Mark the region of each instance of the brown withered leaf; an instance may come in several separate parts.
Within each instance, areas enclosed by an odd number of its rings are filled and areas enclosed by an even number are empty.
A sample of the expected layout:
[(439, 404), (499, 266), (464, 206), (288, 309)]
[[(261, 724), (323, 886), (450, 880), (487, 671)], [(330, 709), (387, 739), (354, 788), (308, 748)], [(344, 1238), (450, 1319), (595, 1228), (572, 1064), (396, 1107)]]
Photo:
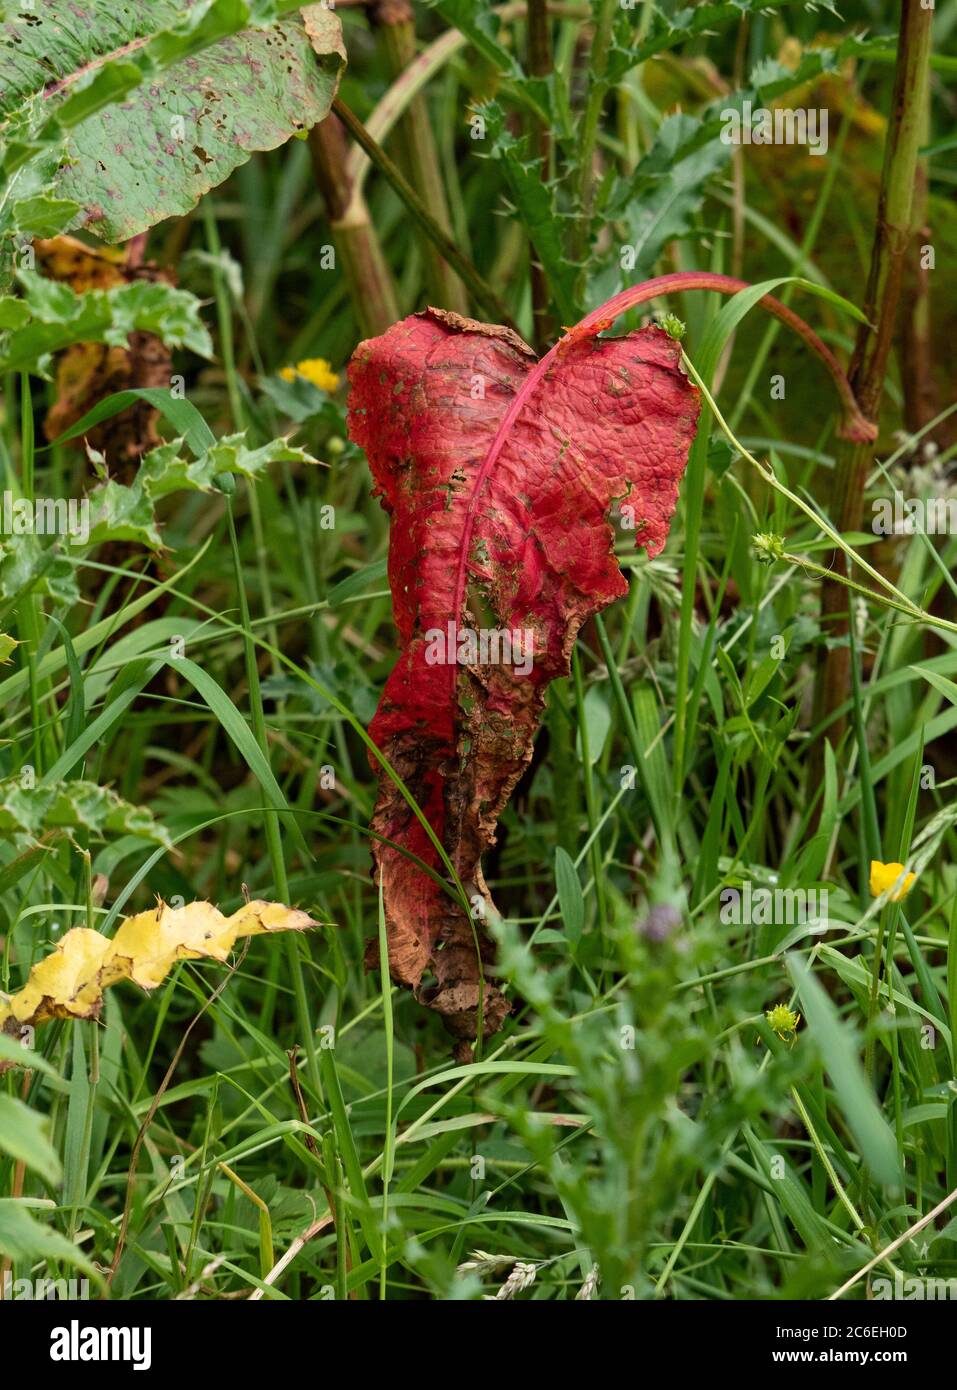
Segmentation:
[[(80, 343), (67, 348), (58, 359), (56, 381), (57, 400), (43, 421), (46, 438), (52, 441), (75, 425), (87, 412), (108, 395), (128, 389), (170, 386), (172, 364), (169, 350), (155, 334), (139, 331), (130, 334), (126, 348), (98, 343)], [(34, 242), (38, 268), (49, 278), (68, 284), (76, 293), (107, 289), (138, 280), (174, 282), (174, 276), (151, 263), (132, 263), (121, 250), (90, 248), (74, 237), (60, 236)], [(158, 412), (145, 402), (139, 402), (90, 430), (86, 438), (92, 448), (102, 453), (120, 481), (128, 481), (124, 474), (143, 454), (161, 442), (156, 427)], [(73, 447), (83, 447), (83, 439), (77, 439)]]

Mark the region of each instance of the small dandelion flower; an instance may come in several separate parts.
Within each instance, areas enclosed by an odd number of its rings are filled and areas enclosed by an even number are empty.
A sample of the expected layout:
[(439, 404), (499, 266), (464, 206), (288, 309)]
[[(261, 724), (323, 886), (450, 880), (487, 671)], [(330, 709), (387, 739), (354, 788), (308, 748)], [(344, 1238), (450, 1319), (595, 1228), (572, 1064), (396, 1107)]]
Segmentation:
[(801, 1015), (793, 1011), (787, 1006), (782, 1003), (766, 1011), (766, 1019), (773, 1032), (784, 1042), (790, 1042), (794, 1040), (801, 1020)]
[(907, 895), (916, 879), (916, 874), (912, 872), (904, 876), (904, 865), (898, 862), (886, 863), (871, 860), (869, 886), (872, 897), (877, 897), (892, 889), (890, 900), (896, 902), (900, 901)]
[(294, 367), (289, 366), (282, 368), (279, 374), (282, 379), (291, 383), (299, 376), (324, 391), (331, 392), (335, 390), (339, 382), (339, 376), (332, 371), (330, 363), (321, 357), (299, 361)]

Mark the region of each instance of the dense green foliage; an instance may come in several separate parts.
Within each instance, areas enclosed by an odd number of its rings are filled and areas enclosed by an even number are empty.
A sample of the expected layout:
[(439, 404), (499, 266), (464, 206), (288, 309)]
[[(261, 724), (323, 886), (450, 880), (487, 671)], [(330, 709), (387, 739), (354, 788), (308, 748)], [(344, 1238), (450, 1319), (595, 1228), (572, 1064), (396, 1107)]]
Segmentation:
[[(518, 1260), (536, 1268), (519, 1299), (606, 1298), (826, 1298), (957, 1187), (957, 818), (955, 534), (875, 535), (872, 499), (948, 497), (956, 441), (946, 412), (957, 307), (943, 269), (929, 270), (932, 415), (915, 423), (906, 371), (908, 288), (868, 471), (864, 521), (843, 538), (938, 625), (854, 594), (851, 634), (836, 638), (820, 624), (821, 572), (835, 549), (812, 517), (828, 514), (842, 451), (828, 379), (803, 343), (757, 311), (723, 313), (715, 295), (664, 301), (724, 418), (705, 410), (666, 552), (649, 562), (622, 529), (615, 542), (631, 593), (581, 634), (569, 679), (554, 684), (532, 764), (506, 811), (485, 871), (499, 911), (500, 979), (516, 1006), (504, 1029), (460, 1066), (437, 1019), (363, 963), (364, 944), (383, 930), (367, 841), (376, 785), (362, 737), (395, 656), (384, 517), (347, 428), (345, 363), (382, 311), (330, 203), (317, 141), (286, 137), (328, 108), (333, 78), (323, 69), (318, 105), (196, 171), (140, 210), (108, 213), (109, 241), (151, 227), (144, 255), (176, 277), (80, 293), (29, 268), (30, 239), (84, 227), (83, 208), (105, 200), (100, 180), (63, 156), (92, 150), (137, 82), (164, 82), (251, 23), (284, 20), (303, 64), (310, 58), (289, 4), (197, 4), (181, 24), (170, 4), (112, 7), (115, 25), (144, 44), (81, 79), (51, 114), (36, 73), (3, 94), (0, 465), (12, 497), (90, 498), (86, 538), (0, 537), (0, 990), (11, 994), (69, 926), (113, 932), (119, 918), (153, 903), (207, 899), (229, 914), (249, 895), (299, 906), (324, 925), (300, 938), (253, 941), (231, 969), (187, 961), (151, 996), (126, 984), (109, 992), (99, 1024), (57, 1021), (37, 1030), (32, 1065), (0, 1075), (0, 1261), (20, 1279), (79, 1272), (117, 1297), (476, 1298), (498, 1291)], [(554, 5), (547, 64), (531, 65), (524, 4), (497, 18), (481, 0), (415, 6), (420, 47), (438, 41), (416, 109), (429, 126), (443, 198), (430, 209), (527, 339), (540, 347), (623, 286), (672, 269), (721, 271), (778, 287), (846, 364), (864, 306), (896, 56), (898, 6), (867, 0), (853, 18), (805, 4)], [(42, 418), (57, 398), (56, 353), (81, 342), (120, 348), (143, 331), (164, 340), (181, 390), (154, 394), (161, 440), (138, 463), (43, 437)], [(352, 149), (347, 168), (400, 316), (433, 301), (445, 267), (388, 177)], [(942, 268), (957, 254), (952, 84), (957, 2), (937, 0), (921, 162), (929, 183), (921, 233)], [(394, 53), (360, 7), (344, 7), (342, 99), (397, 160), (410, 130), (378, 107), (394, 83)], [(827, 155), (796, 145), (737, 148), (720, 141), (723, 112), (778, 102), (830, 112)], [(949, 1278), (957, 1273), (957, 1209), (904, 1243), (874, 1274)], [(823, 923), (733, 912), (745, 887), (826, 895)], [(814, 667), (834, 642), (850, 646), (851, 685), (843, 708), (813, 713)], [(870, 860), (906, 864), (918, 877), (902, 901), (871, 895)], [(741, 451), (765, 459), (787, 491), (770, 487)], [(18, 1041), (0, 1035), (0, 1062), (22, 1059)], [(69, 72), (102, 47), (57, 55)]]

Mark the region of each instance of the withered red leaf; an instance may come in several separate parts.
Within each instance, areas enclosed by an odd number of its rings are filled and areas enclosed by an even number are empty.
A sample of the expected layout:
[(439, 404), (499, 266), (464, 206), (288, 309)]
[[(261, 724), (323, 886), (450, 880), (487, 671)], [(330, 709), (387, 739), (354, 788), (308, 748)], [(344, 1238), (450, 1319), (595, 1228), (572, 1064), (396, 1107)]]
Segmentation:
[[(538, 366), (530, 349), (511, 331), (430, 309), (359, 345), (350, 364), (350, 434), (366, 451), (380, 498), (391, 519), (389, 576), (402, 652), (389, 678), (369, 733), (420, 804), (472, 901), (489, 902), (480, 859), (493, 840), (499, 815), (529, 760), (549, 681), (568, 672), (571, 649), (583, 621), (628, 591), (615, 555), (611, 513), (616, 503), (632, 508), (637, 541), (655, 555), (664, 544), (698, 417), (698, 394), (681, 370), (679, 345), (656, 327), (611, 340), (588, 336), (567, 339)], [(400, 848), (373, 842), (386, 910), (390, 974), (442, 1015), (457, 1038), (475, 1037), (480, 989), (476, 937), (486, 966), (493, 958), (478, 912), (471, 915), (401, 851), (409, 851), (441, 873), (441, 858), (401, 793), (382, 768), (372, 830)], [(498, 1030), (509, 1008), (501, 992), (486, 983), (482, 1003), (484, 1033)]]

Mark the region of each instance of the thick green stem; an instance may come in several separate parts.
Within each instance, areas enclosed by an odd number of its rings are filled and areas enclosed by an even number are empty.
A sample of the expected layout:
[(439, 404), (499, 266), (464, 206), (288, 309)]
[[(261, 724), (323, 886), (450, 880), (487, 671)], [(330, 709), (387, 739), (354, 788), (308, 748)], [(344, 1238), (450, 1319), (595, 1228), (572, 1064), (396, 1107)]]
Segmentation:
[[(911, 218), (912, 230), (905, 258), (897, 356), (903, 393), (905, 423), (908, 431), (916, 435), (940, 415), (940, 401), (934, 364), (929, 270), (925, 260), (925, 248), (931, 244), (931, 229), (928, 223), (928, 157), (920, 156), (917, 162)], [(939, 421), (931, 430), (931, 437), (941, 450), (947, 448), (954, 438), (954, 421)], [(930, 139), (930, 82), (925, 84), (920, 137), (921, 146)]]
[(503, 301), (450, 239), (392, 160), (372, 138), (357, 117), (340, 99), (336, 98), (333, 104), (334, 110), (355, 140), (364, 150), (392, 187), (406, 207), (484, 309), (505, 326), (515, 328)]
[[(550, 27), (547, 0), (527, 0), (528, 22), (528, 70), (533, 77), (545, 78), (552, 71), (552, 60)], [(541, 351), (554, 336), (556, 327), (550, 311), (551, 298), (547, 278), (538, 255), (530, 244), (531, 265), (530, 270), (534, 332), (533, 339), (536, 350)], [(551, 136), (548, 124), (533, 115), (530, 119), (530, 141), (533, 155), (542, 161), (542, 179), (550, 178)]]
[(361, 191), (356, 189), (348, 168), (347, 155), (348, 144), (340, 121), (332, 114), (312, 129), (308, 138), (315, 180), (325, 202), (335, 249), (344, 275), (360, 332), (365, 337), (378, 336), (399, 318), (394, 284)]
[(579, 212), (573, 242), (573, 257), (580, 260), (587, 250), (590, 236), (594, 193), (594, 172), (593, 165), (601, 113), (608, 87), (606, 76), (614, 16), (618, 0), (601, 0), (589, 66), (590, 81), (583, 119), (578, 155), (578, 184), (577, 189)]
[[(400, 120), (402, 143), (400, 162), (408, 179), (438, 224), (449, 236), (453, 231), (427, 104), (423, 95), (415, 94)], [(417, 55), (415, 23), (412, 5), (406, 0), (374, 0), (367, 8), (367, 14), (376, 31), (378, 43), (391, 77), (396, 79), (415, 62)], [(422, 246), (430, 303), (467, 316), (469, 309), (468, 298), (461, 282), (447, 261), (420, 227), (416, 229)]]

